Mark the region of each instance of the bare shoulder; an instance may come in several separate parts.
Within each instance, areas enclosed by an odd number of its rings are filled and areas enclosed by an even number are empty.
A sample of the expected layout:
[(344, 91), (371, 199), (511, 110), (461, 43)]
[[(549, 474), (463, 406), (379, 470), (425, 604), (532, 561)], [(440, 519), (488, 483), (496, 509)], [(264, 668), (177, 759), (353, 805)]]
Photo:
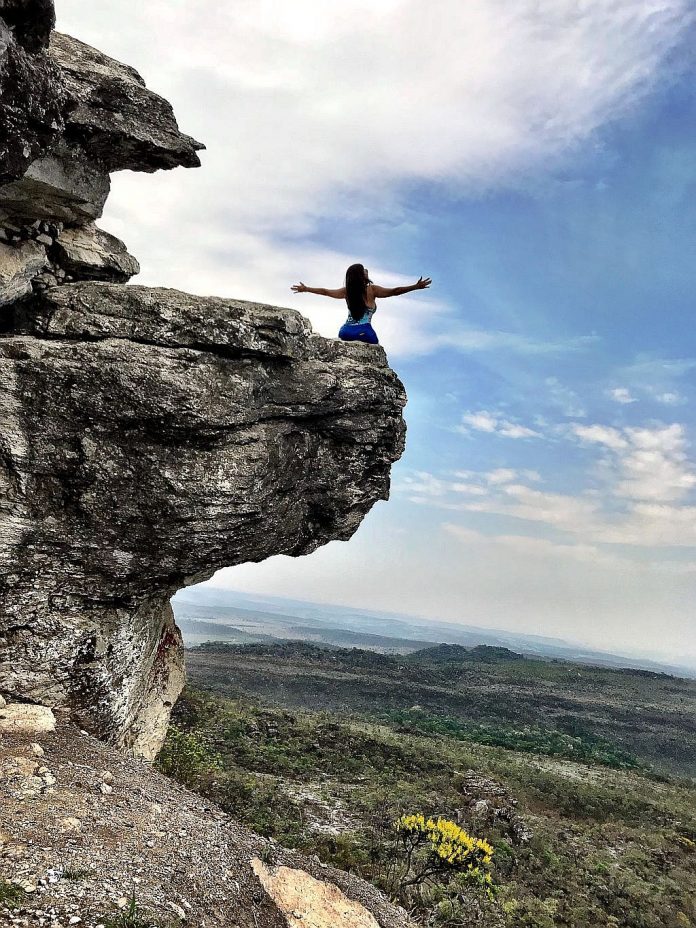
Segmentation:
[(368, 287), (368, 302), (374, 304), (375, 298), (389, 296), (391, 292), (389, 289), (376, 284), (370, 284)]

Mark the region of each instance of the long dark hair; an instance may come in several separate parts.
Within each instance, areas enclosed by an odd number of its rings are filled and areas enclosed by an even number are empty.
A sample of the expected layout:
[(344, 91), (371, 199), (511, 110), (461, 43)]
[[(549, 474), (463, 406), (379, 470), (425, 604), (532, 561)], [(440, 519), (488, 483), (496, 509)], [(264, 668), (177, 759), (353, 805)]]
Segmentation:
[(367, 284), (372, 282), (366, 276), (364, 265), (358, 263), (352, 265), (347, 269), (345, 278), (346, 300), (351, 317), (357, 320), (364, 316), (366, 308), (367, 288)]

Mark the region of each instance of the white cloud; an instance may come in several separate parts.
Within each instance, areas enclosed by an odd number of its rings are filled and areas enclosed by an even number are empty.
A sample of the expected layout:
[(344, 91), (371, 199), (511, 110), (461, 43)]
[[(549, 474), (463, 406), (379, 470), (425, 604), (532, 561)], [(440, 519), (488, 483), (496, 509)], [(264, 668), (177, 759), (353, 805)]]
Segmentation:
[(686, 399), (680, 393), (673, 391), (666, 391), (668, 392), (657, 393), (654, 398), (659, 402), (665, 405), (680, 405), (685, 403)]
[[(686, 431), (680, 423), (623, 428), (597, 424), (583, 425), (576, 423), (565, 433), (566, 439), (574, 438), (591, 447), (599, 446), (601, 458), (591, 462), (587, 472), (590, 484), (574, 492), (555, 492), (530, 485), (540, 481), (537, 471), (504, 467), (487, 472), (459, 472), (460, 485), (444, 478), (438, 485), (437, 500), (429, 500), (436, 508), (475, 514), (480, 517), (526, 522), (533, 538), (544, 526), (558, 535), (557, 544), (566, 544), (571, 537), (573, 546), (619, 545), (640, 548), (696, 547), (696, 464), (689, 459)], [(472, 421), (485, 426), (484, 432), (499, 432), (500, 422), (491, 412), (472, 414)]]
[(517, 471), (509, 468), (498, 468), (485, 474), (488, 483), (495, 485), (507, 483), (511, 482), (517, 478)]
[(450, 489), (450, 484), (443, 480), (437, 478), (432, 474), (422, 471), (417, 471), (412, 475), (406, 475), (395, 481), (392, 485), (392, 489), (396, 492), (405, 492), (416, 497), (443, 497)]
[(478, 431), (489, 432), (491, 433), (496, 431), (498, 427), (498, 418), (485, 411), (473, 413), (467, 413), (462, 416), (462, 422), (473, 429)]
[(616, 428), (599, 425), (586, 426), (580, 425), (575, 425), (572, 429), (575, 435), (585, 442), (601, 444), (613, 449), (618, 450), (627, 447), (627, 441)]
[[(365, 186), (414, 178), (457, 181), (465, 187), (497, 185), (563, 157), (608, 120), (634, 108), (660, 77), (660, 68), (694, 19), (688, 0), (616, 0), (609, 8), (604, 0), (586, 0), (580, 9), (574, 0), (523, 0), (513, 6), (503, 0), (443, 1), (425, 23), (419, 0), (394, 0), (378, 4), (347, 0), (339, 6), (301, 0), (286, 8), (268, 0), (221, 5), (210, 0), (176, 4), (155, 0), (145, 5), (125, 0), (112, 15), (101, 4), (87, 9), (81, 0), (62, 0), (59, 24), (140, 67), (155, 88), (176, 97), (185, 128), (211, 141), (207, 160), (224, 171), (228, 196), (240, 217), (257, 221), (264, 215), (275, 223), (282, 213), (325, 214), (327, 197), (345, 199), (343, 210), (362, 207), (380, 191)], [(364, 191), (362, 201), (351, 206), (348, 191)]]
[(637, 500), (655, 500), (668, 501), (681, 499), (696, 486), (696, 468), (688, 461), (685, 430), (681, 424), (675, 423), (668, 426), (617, 429), (613, 427), (598, 425), (585, 426), (575, 425), (572, 432), (584, 442), (600, 444), (611, 450), (612, 456), (606, 463), (610, 466), (613, 492), (616, 496)]
[(500, 434), (506, 437), (515, 438), (539, 437), (540, 433), (528, 427), (504, 421), (499, 430)]
[(619, 377), (628, 384), (627, 388), (632, 396), (642, 395), (654, 402), (667, 406), (680, 406), (686, 404), (687, 400), (682, 391), (680, 382), (696, 368), (696, 358), (666, 358), (639, 356), (635, 361), (615, 372), (615, 376)]
[(579, 543), (560, 543), (544, 538), (525, 535), (488, 535), (454, 523), (443, 523), (441, 527), (463, 543), (469, 544), (497, 546), (513, 551), (516, 555), (532, 559), (545, 561), (549, 558), (577, 561), (595, 566), (615, 567), (626, 563), (625, 559), (604, 551), (594, 545)]
[(588, 528), (596, 519), (599, 504), (595, 499), (572, 495), (539, 490), (522, 484), (509, 484), (502, 487), (503, 495), (511, 501), (498, 510), (519, 519), (542, 522), (569, 531), (576, 531)]
[(618, 403), (624, 405), (635, 403), (637, 400), (631, 393), (629, 389), (624, 387), (617, 387), (608, 391), (610, 397)]
[(545, 380), (546, 392), (546, 398), (549, 405), (556, 408), (566, 417), (578, 418), (582, 418), (586, 416), (586, 411), (584, 406), (575, 392), (563, 384), (555, 377), (547, 377)]
[(472, 429), (479, 432), (494, 433), (514, 439), (540, 437), (540, 433), (528, 427), (500, 417), (497, 413), (482, 410), (475, 412), (470, 412), (462, 415), (462, 423), (456, 430), (466, 434)]
[(485, 487), (469, 483), (455, 482), (451, 484), (452, 492), (470, 496), (486, 496), (488, 491)]
[(696, 485), (696, 470), (688, 459), (686, 451), (686, 439), (683, 426), (675, 424), (667, 427), (651, 429), (626, 429), (632, 448), (619, 459), (622, 477), (616, 489), (617, 495), (640, 500), (672, 501), (684, 498)]
[[(477, 196), (493, 187), (526, 183), (562, 163), (606, 123), (635, 108), (660, 80), (695, 15), (687, 0), (588, 0), (579, 8), (575, 0), (469, 0), (444, 0), (426, 20), (418, 0), (347, 0), (339, 5), (303, 0), (285, 7), (269, 0), (242, 0), (233, 4), (123, 0), (118, 5), (60, 0), (58, 26), (139, 69), (152, 88), (173, 102), (181, 127), (207, 144), (202, 170), (151, 175), (116, 174), (103, 225), (126, 239), (144, 267), (140, 282), (299, 306), (324, 334), (335, 334), (341, 320), (339, 308), (290, 297), (289, 287), (298, 277), (320, 286), (337, 286), (347, 264), (370, 258), (309, 243), (321, 219), (337, 228), (346, 220), (402, 222), (401, 189), (416, 180)], [(484, 332), (453, 322), (455, 314), (432, 297), (420, 296), (379, 310), (384, 344), (394, 353), (425, 353), (446, 346), (461, 351), (556, 352), (583, 348), (586, 339), (538, 341), (513, 332)], [(379, 268), (382, 283), (402, 282), (404, 274), (428, 273), (428, 268)]]
[(655, 399), (659, 402), (665, 405), (680, 405), (686, 402), (686, 400), (679, 392), (667, 391), (655, 395)]

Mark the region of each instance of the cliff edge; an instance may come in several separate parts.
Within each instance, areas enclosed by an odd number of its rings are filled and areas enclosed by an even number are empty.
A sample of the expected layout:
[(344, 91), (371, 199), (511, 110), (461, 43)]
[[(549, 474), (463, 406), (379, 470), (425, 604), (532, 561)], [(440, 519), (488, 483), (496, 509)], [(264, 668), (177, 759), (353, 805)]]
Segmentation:
[(73, 38), (53, 32), (53, 8), (49, 0), (0, 0), (0, 201), (0, 694), (8, 700), (68, 708), (82, 730), (150, 759), (162, 743), (172, 705), (183, 684), (183, 650), (168, 600), (178, 588), (210, 576), (216, 569), (279, 554), (302, 555), (333, 539), (349, 539), (373, 503), (388, 496), (390, 465), (402, 454), (404, 393), (381, 348), (346, 344), (313, 335), (309, 323), (296, 311), (230, 299), (192, 296), (172, 290), (125, 285), (139, 269), (123, 242), (98, 227), (112, 171), (197, 167), (202, 145), (179, 130), (170, 105), (147, 88), (138, 72)]
[(278, 848), (235, 825), (222, 812), (159, 774), (148, 764), (163, 742), (171, 710), (184, 682), (183, 647), (168, 600), (178, 588), (208, 577), (218, 568), (281, 554), (302, 555), (333, 539), (349, 539), (375, 501), (388, 497), (390, 467), (403, 451), (405, 393), (381, 349), (318, 338), (299, 312), (256, 303), (126, 285), (140, 267), (123, 242), (96, 225), (109, 192), (111, 171), (197, 167), (202, 144), (180, 132), (169, 103), (148, 89), (136, 71), (71, 37), (57, 34), (52, 0), (0, 0), (0, 923), (11, 925), (189, 925), (261, 928), (404, 928), (408, 918), (365, 882)]

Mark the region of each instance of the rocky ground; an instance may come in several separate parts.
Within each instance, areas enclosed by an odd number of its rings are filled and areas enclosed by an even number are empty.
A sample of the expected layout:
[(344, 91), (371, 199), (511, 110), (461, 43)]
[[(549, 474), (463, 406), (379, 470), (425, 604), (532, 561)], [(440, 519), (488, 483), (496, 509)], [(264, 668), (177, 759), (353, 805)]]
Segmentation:
[[(240, 828), (215, 806), (164, 777), (140, 760), (127, 757), (76, 728), (60, 710), (55, 725), (51, 711), (15, 703), (0, 710), (0, 925), (98, 928), (142, 928), (183, 924), (205, 928), (283, 928), (407, 928), (408, 917), (365, 882), (297, 855)], [(136, 915), (128, 915), (134, 899)]]

